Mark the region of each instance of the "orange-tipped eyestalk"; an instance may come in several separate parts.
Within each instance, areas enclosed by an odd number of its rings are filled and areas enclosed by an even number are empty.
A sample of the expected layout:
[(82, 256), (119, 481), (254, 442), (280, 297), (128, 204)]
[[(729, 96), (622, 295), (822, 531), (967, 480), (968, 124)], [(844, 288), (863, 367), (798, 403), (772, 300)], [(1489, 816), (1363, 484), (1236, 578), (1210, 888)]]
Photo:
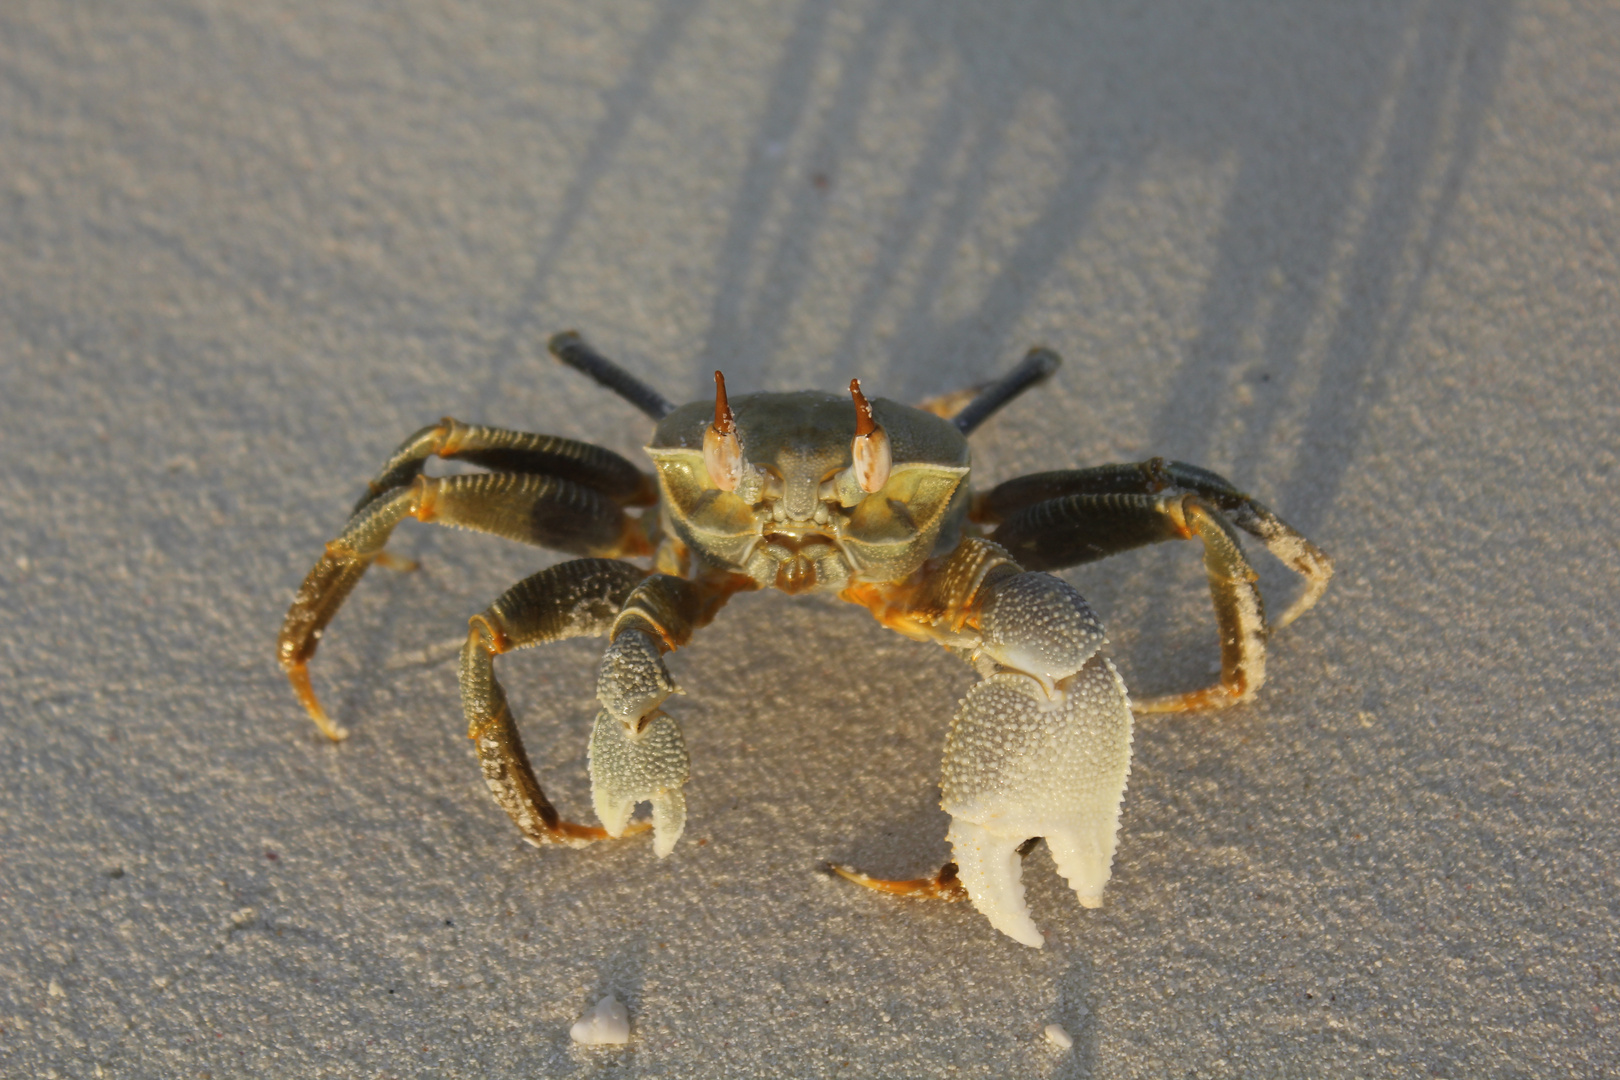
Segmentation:
[(736, 432), (735, 421), (728, 402), (723, 374), (718, 370), (714, 373), (716, 388), (715, 412), (713, 421), (704, 435), (704, 462), (714, 486), (729, 492), (736, 489), (743, 470), (743, 456)]
[(856, 408), (857, 420), (856, 437), (868, 436), (878, 428), (873, 418), (871, 407), (861, 390), (858, 378), (852, 378), (849, 387)]
[(735, 428), (734, 417), (729, 406), (724, 377), (721, 371), (717, 370), (713, 373), (716, 386), (716, 396), (713, 426), (716, 431), (722, 434), (728, 434), (734, 432)]
[(857, 428), (852, 444), (853, 467), (861, 490), (869, 494), (884, 488), (891, 470), (892, 456), (889, 439), (883, 428), (875, 422), (870, 404), (861, 391), (858, 378), (850, 381), (850, 390), (856, 410)]

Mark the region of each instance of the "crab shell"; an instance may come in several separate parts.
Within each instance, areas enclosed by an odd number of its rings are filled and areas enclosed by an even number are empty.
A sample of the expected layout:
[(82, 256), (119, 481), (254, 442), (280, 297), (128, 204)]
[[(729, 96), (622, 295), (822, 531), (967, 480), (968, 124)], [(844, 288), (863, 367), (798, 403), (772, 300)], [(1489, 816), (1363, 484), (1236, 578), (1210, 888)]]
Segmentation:
[(968, 505), (969, 446), (960, 432), (942, 417), (881, 398), (871, 400), (872, 416), (888, 437), (893, 463), (886, 483), (877, 493), (861, 493), (850, 475), (857, 418), (848, 397), (805, 391), (742, 395), (730, 401), (746, 466), (736, 491), (721, 491), (705, 466), (703, 444), (713, 407), (704, 401), (680, 407), (662, 420), (646, 450), (656, 464), (661, 487), (663, 528), (706, 564), (745, 574), (761, 585), (792, 593), (842, 589), (857, 582), (895, 582), (911, 576), (933, 553), (951, 550), (959, 540)]

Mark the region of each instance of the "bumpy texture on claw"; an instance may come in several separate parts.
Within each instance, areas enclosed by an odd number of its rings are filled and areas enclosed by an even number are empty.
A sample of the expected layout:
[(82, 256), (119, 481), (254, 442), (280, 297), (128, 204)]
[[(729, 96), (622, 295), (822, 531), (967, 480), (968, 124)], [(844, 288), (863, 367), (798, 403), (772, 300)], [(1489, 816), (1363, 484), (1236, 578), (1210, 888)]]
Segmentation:
[(661, 858), (671, 853), (685, 826), (685, 802), (682, 788), (689, 776), (689, 758), (680, 729), (672, 718), (660, 712), (648, 718), (639, 733), (634, 733), (605, 709), (598, 714), (589, 745), (588, 760), (594, 807), (609, 836), (623, 835), (635, 804), (650, 800), (653, 809), (654, 853)]
[(1075, 673), (1107, 640), (1100, 622), (1079, 594), (1051, 575), (1026, 573), (1003, 578), (989, 587), (978, 618), (981, 637), (979, 651), (1004, 667), (1037, 678), (1050, 697), (1057, 681)]
[(661, 858), (671, 853), (685, 826), (685, 802), (682, 788), (689, 775), (689, 759), (680, 730), (674, 719), (657, 708), (677, 688), (667, 672), (658, 643), (644, 630), (628, 627), (620, 630), (602, 659), (598, 674), (598, 698), (603, 706), (593, 727), (588, 756), (594, 807), (608, 834), (619, 837), (625, 830), (635, 805), (644, 800), (653, 804), (654, 853)]
[(1004, 580), (1003, 642), (989, 651), (998, 662), (1019, 661), (1035, 670), (1023, 671), (1004, 666), (971, 690), (959, 709), (947, 741), (942, 778), (942, 808), (953, 817), (949, 837), (962, 882), (974, 904), (995, 927), (1021, 943), (1039, 948), (1044, 942), (1025, 905), (1018, 846), (1031, 837), (1045, 837), (1058, 868), (1085, 907), (1097, 907), (1110, 874), (1122, 797), (1129, 770), (1132, 718), (1125, 689), (1111, 662), (1100, 653), (1102, 634), (1084, 600), (1067, 585), (1046, 575), (1029, 574)]
[(660, 648), (646, 632), (630, 629), (620, 633), (599, 662), (597, 697), (606, 710), (625, 723), (635, 725), (644, 717), (650, 716), (677, 688), (664, 665)]

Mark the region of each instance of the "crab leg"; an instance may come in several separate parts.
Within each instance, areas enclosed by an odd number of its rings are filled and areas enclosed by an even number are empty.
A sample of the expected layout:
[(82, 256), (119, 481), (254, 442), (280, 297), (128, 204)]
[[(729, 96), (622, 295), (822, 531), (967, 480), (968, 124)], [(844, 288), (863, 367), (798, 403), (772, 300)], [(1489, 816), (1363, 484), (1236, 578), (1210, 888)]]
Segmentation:
[(1027, 390), (1049, 378), (1062, 365), (1061, 357), (1051, 349), (1037, 347), (1031, 349), (1017, 367), (987, 386), (950, 419), (964, 435), (970, 434), (991, 416)]
[(605, 830), (562, 820), (543, 792), (521, 742), (507, 699), (494, 673), (493, 657), (513, 650), (574, 637), (606, 634), (624, 601), (647, 574), (629, 563), (603, 559), (580, 559), (555, 566), (521, 581), (469, 622), (468, 638), (461, 655), (460, 685), (469, 738), (473, 739), (489, 791), (530, 842), (581, 846), (609, 835)]
[(447, 416), (437, 424), (424, 427), (405, 440), (368, 485), (367, 493), (354, 505), (355, 514), (378, 496), (415, 480), (431, 457), (463, 461), (501, 472), (547, 475), (581, 484), (622, 505), (649, 505), (657, 500), (656, 482), (623, 457), (600, 446), (548, 435), (463, 423)]
[[(1222, 646), (1222, 675), (1219, 684), (1202, 690), (1136, 702), (1137, 712), (1162, 712), (1222, 707), (1251, 699), (1265, 678), (1265, 644), (1271, 630), (1285, 625), (1316, 603), (1334, 572), (1331, 558), (1266, 508), (1212, 472), (1180, 463), (1155, 459), (1139, 464), (1031, 475), (1006, 482), (979, 499), (973, 514), (978, 521), (999, 524), (991, 536), (1024, 565), (1045, 569), (1076, 565), (1151, 543), (1197, 537), (1204, 543), (1206, 568)], [(1260, 538), (1279, 559), (1306, 578), (1306, 589), (1275, 624), (1268, 627), (1254, 571), (1243, 554), (1234, 525)]]
[[(846, 865), (828, 862), (825, 868), (846, 880), (872, 890), (910, 898), (936, 899), (953, 902), (969, 899), (968, 891), (961, 881), (957, 864), (953, 862), (946, 862), (934, 876), (905, 880), (879, 879)], [(1020, 858), (1026, 857), (1034, 848), (1041, 838), (1037, 836), (1028, 839), (1015, 850)]]
[(1061, 356), (1044, 346), (1031, 349), (1017, 366), (999, 378), (938, 396), (919, 403), (918, 407), (952, 421), (964, 435), (970, 434), (997, 412), (1023, 393), (1046, 380), (1062, 365)]
[(548, 343), (548, 349), (560, 362), (579, 371), (634, 405), (653, 420), (660, 420), (675, 409), (676, 405), (615, 363), (600, 354), (575, 331), (565, 331), (552, 336)]
[(599, 664), (597, 693), (601, 706), (590, 741), (589, 762), (595, 808), (609, 836), (621, 835), (637, 802), (652, 802), (655, 855), (668, 856), (685, 827), (684, 785), (688, 776), (688, 757), (677, 722), (659, 709), (666, 697), (678, 691), (666, 668), (661, 655), (687, 644), (695, 630), (707, 624), (734, 592), (757, 587), (753, 580), (732, 574), (691, 581), (665, 574), (652, 574), (629, 594), (609, 633), (611, 644)]
[(638, 521), (607, 496), (574, 481), (552, 476), (521, 473), (492, 473), (439, 478), (418, 475), (408, 483), (365, 500), (304, 580), (286, 616), (278, 643), (278, 656), (302, 703), (321, 730), (335, 741), (346, 736), (326, 715), (310, 685), (307, 667), (325, 628), (369, 566), (382, 556), (384, 545), (396, 525), (408, 515), (422, 521), (462, 527), (575, 554), (605, 556), (646, 554), (649, 545)]
[(935, 876), (908, 880), (890, 880), (876, 878), (843, 864), (828, 863), (826, 868), (848, 881), (873, 890), (906, 897), (936, 899), (954, 902), (969, 898), (967, 890), (960, 880), (957, 863), (947, 861)]

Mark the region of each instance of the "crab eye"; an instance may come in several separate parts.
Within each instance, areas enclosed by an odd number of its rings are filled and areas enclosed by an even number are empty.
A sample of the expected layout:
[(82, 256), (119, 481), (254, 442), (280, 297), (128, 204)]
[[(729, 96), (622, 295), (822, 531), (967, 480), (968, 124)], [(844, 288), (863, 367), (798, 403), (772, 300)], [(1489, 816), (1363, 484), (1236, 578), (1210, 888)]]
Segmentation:
[(889, 439), (884, 429), (874, 421), (870, 404), (862, 393), (858, 379), (851, 379), (850, 388), (857, 415), (857, 431), (852, 443), (853, 471), (862, 491), (872, 493), (882, 489), (888, 480), (892, 463), (892, 456)]
[(735, 491), (743, 473), (743, 455), (736, 432), (734, 418), (728, 403), (723, 374), (717, 370), (714, 374), (716, 386), (715, 417), (704, 436), (703, 451), (705, 465), (711, 479), (718, 488), (727, 492)]

